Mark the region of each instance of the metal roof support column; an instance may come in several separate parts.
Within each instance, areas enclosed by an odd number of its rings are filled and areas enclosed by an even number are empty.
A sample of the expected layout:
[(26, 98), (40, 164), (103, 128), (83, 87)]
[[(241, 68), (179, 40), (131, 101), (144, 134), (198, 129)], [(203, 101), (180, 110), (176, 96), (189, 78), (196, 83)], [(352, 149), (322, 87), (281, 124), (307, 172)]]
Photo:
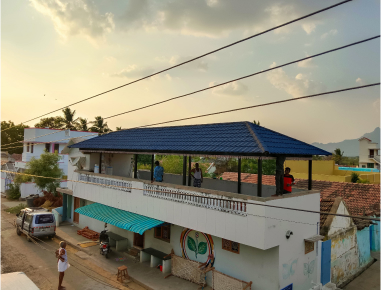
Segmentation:
[(188, 186), (191, 186), (191, 168), (192, 170), (191, 165), (191, 156), (189, 156), (189, 161), (188, 170), (189, 168), (188, 173)]
[(183, 185), (186, 186), (187, 169), (187, 156), (184, 155), (183, 158)]
[(238, 194), (241, 194), (241, 159), (242, 158), (238, 157), (238, 188), (237, 190)]
[(308, 190), (312, 190), (312, 160), (308, 160)]
[(154, 155), (152, 155), (151, 164), (151, 181), (153, 181), (154, 167)]
[(102, 171), (102, 152), (100, 152), (99, 159), (100, 157), (99, 162), (99, 172), (101, 175)]
[(262, 160), (260, 157), (258, 160), (258, 172), (257, 177), (258, 175), (257, 184), (257, 195), (258, 197), (262, 197)]
[(135, 154), (134, 157), (134, 178), (137, 179), (137, 168), (138, 164), (137, 166), (138, 160), (138, 154)]
[(284, 163), (286, 158), (283, 156), (277, 156), (276, 159), (276, 195), (283, 195), (284, 189)]

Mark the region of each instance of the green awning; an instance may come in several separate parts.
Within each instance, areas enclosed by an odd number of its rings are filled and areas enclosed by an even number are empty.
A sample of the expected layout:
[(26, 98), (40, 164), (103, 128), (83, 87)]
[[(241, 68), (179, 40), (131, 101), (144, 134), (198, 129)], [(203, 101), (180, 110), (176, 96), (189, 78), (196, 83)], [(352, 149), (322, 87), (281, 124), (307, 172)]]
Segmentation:
[(95, 203), (82, 207), (76, 209), (75, 212), (101, 221), (132, 232), (143, 234), (145, 231), (161, 225), (165, 223), (165, 222), (151, 218), (131, 212), (118, 209), (101, 204), (97, 203)]

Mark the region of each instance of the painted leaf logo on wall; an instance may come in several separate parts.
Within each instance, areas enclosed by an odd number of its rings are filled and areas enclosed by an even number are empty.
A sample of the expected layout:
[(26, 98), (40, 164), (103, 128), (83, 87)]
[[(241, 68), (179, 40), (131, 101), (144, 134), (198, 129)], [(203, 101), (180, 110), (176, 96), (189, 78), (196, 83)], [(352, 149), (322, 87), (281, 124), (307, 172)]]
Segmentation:
[(189, 250), (195, 252), (196, 259), (198, 254), (203, 255), (207, 252), (207, 243), (203, 242), (198, 243), (198, 236), (199, 238), (198, 232), (197, 231), (195, 235), (196, 239), (196, 242), (192, 237), (188, 236), (187, 243)]
[(198, 245), (198, 253), (202, 255), (206, 253), (207, 251), (207, 244), (204, 242), (200, 242)]

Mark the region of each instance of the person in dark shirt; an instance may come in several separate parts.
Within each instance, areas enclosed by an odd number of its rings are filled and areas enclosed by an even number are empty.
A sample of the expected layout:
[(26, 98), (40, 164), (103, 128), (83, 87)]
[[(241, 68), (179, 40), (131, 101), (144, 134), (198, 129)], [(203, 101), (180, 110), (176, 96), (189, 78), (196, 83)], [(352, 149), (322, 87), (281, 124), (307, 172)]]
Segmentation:
[(290, 174), (291, 169), (288, 167), (286, 167), (285, 170), (284, 178), (283, 189), (283, 194), (287, 194), (292, 192), (292, 185), (294, 185), (295, 184), (294, 179), (295, 178), (291, 175)]

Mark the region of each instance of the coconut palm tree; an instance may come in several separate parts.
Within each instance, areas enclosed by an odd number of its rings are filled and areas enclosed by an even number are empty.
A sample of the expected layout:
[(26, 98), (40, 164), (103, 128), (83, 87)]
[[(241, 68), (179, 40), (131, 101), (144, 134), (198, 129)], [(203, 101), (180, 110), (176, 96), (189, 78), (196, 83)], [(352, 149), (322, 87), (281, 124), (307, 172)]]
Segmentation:
[(104, 119), (100, 116), (96, 116), (95, 119), (95, 121), (91, 121), (90, 123), (94, 124), (90, 129), (90, 131), (95, 132), (102, 133), (106, 133), (112, 131), (104, 121)]
[(64, 129), (75, 130), (76, 128), (78, 118), (74, 119), (74, 116), (76, 111), (74, 109), (73, 111), (68, 107), (63, 110), (62, 111), (64, 115), (63, 123), (63, 127)]
[(116, 131), (118, 131), (122, 130), (122, 127), (116, 127)]
[(88, 131), (89, 129), (89, 127), (87, 126), (89, 122), (88, 122), (86, 118), (80, 118), (82, 117), (78, 118), (77, 130), (82, 131)]
[(343, 150), (342, 152), (340, 148), (336, 148), (333, 153), (333, 157), (335, 161), (335, 164), (336, 162), (339, 166), (344, 155), (344, 151)]

